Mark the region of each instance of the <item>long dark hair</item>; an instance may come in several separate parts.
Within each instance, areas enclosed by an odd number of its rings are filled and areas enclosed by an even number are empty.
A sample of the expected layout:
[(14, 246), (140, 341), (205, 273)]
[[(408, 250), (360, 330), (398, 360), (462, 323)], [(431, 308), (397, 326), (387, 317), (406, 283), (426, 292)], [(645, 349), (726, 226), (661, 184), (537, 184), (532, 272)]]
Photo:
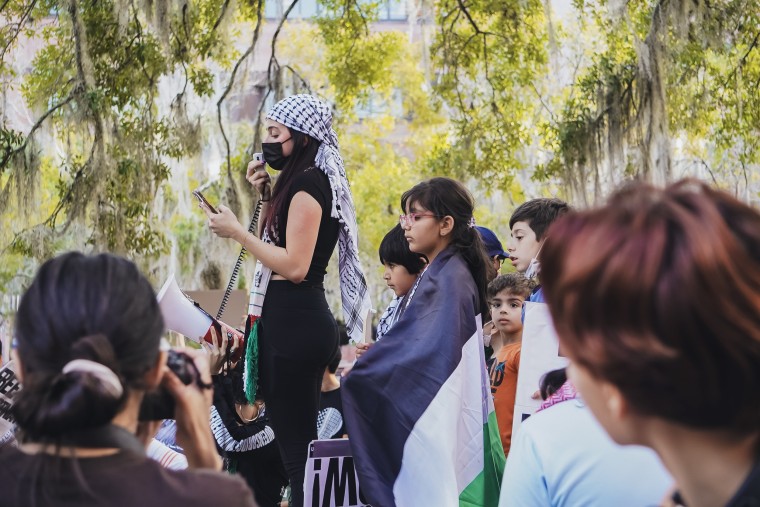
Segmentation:
[[(37, 441), (54, 441), (71, 431), (98, 427), (109, 423), (124, 405), (130, 388), (142, 388), (142, 376), (155, 364), (159, 353), (159, 341), (165, 327), (153, 288), (132, 262), (109, 254), (89, 256), (73, 252), (62, 255), (43, 264), (21, 301), (16, 318), (15, 330), (23, 369), (23, 389), (17, 394), (13, 409), (15, 418), (25, 437)], [(116, 399), (91, 373), (77, 372), (62, 373), (63, 366), (73, 359), (86, 359), (100, 363), (114, 371), (121, 381), (125, 393)]]
[(416, 203), (440, 217), (451, 216), (455, 222), (452, 230), (450, 246), (464, 259), (476, 284), (479, 298), (480, 312), (484, 316), (488, 315), (488, 309), (486, 293), (488, 281), (488, 267), (491, 263), (481, 237), (477, 230), (470, 225), (473, 217), (474, 199), (468, 190), (459, 182), (449, 178), (437, 177), (419, 183), (402, 195), (401, 206), (403, 210), (407, 210), (409, 205)]
[[(282, 221), (289, 206), (289, 194), (296, 176), (314, 166), (315, 159), (321, 143), (316, 139), (305, 133), (289, 128), (293, 144), (293, 149), (274, 186), (272, 196), (272, 200), (265, 216), (264, 228), (271, 238), (277, 238), (278, 223)], [(278, 238), (280, 243), (285, 238)]]

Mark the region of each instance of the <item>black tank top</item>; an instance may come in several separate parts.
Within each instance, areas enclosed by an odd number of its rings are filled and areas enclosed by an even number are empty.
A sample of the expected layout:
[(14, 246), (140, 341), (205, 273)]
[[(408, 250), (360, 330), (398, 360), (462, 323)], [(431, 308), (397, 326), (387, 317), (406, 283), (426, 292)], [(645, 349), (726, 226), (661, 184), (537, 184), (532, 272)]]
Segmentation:
[[(322, 209), (322, 214), (314, 254), (306, 278), (304, 282), (310, 285), (321, 285), (324, 279), (328, 263), (337, 243), (340, 225), (338, 219), (331, 217), (332, 199), (332, 192), (327, 175), (320, 168), (313, 167), (296, 176), (285, 202), (288, 208), (292, 199), (298, 192), (303, 191), (307, 193), (317, 201)], [(279, 238), (277, 245), (286, 248), (288, 209), (284, 209), (281, 220), (278, 220), (279, 228), (278, 234)]]

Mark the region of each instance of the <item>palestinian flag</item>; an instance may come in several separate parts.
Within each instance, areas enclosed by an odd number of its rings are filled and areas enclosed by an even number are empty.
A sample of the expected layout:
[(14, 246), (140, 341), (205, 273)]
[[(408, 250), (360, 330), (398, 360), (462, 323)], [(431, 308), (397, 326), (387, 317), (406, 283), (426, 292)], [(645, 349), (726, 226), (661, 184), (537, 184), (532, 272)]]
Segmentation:
[(464, 506), (497, 506), (505, 458), (497, 427), (484, 356), (479, 300), (475, 284), (463, 259), (450, 249), (440, 253), (424, 273), (413, 291), (409, 305), (392, 329), (359, 360), (344, 382), (342, 388), (344, 414), (361, 489), (366, 501), (375, 507)]

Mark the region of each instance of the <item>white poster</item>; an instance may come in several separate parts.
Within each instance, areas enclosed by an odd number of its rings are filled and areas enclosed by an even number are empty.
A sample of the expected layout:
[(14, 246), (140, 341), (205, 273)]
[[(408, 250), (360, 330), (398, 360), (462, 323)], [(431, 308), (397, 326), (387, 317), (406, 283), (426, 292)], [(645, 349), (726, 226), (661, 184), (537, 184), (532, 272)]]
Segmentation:
[(9, 435), (15, 425), (15, 421), (12, 414), (11, 410), (13, 403), (13, 396), (21, 389), (21, 385), (16, 375), (15, 365), (15, 361), (10, 361), (0, 369), (0, 441), (5, 441), (9, 439)]
[(11, 360), (12, 328), (12, 324), (10, 320), (0, 315), (0, 366), (7, 364)]
[(526, 302), (520, 362), (515, 402), (515, 408), (513, 424), (513, 440), (521, 423), (540, 408), (542, 400), (534, 396), (539, 389), (541, 379), (547, 372), (566, 367), (569, 361), (559, 353), (559, 343), (547, 305), (543, 303)]
[(362, 497), (348, 439), (333, 439), (331, 440), (315, 440), (310, 443), (304, 485), (304, 507), (370, 507)]

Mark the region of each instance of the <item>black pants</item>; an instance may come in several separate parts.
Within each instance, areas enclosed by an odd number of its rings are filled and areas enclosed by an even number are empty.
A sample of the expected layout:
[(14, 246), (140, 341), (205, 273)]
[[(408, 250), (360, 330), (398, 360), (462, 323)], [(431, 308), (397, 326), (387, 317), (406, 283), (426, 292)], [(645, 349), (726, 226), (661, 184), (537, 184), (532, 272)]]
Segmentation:
[(317, 438), (317, 418), (322, 378), (326, 367), (338, 346), (339, 336), (336, 322), (327, 304), (323, 288), (296, 284), (282, 280), (274, 280), (269, 283), (262, 313), (259, 343), (260, 358), (259, 363), (260, 386), (286, 471), (290, 480), (294, 507), (303, 507), (303, 485), (309, 442)]

